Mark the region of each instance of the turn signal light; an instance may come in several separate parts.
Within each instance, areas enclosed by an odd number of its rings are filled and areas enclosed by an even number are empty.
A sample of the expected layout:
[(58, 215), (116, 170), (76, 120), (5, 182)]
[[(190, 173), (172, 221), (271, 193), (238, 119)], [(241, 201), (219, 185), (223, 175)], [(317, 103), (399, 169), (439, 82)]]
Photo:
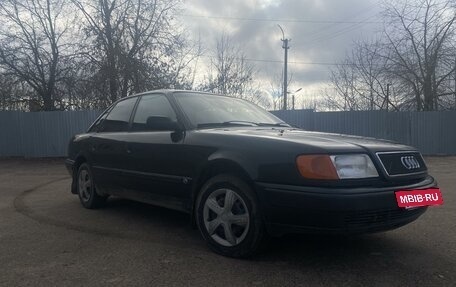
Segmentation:
[(329, 155), (302, 155), (297, 157), (296, 161), (298, 169), (301, 175), (306, 178), (311, 179), (317, 179), (336, 180), (340, 178)]

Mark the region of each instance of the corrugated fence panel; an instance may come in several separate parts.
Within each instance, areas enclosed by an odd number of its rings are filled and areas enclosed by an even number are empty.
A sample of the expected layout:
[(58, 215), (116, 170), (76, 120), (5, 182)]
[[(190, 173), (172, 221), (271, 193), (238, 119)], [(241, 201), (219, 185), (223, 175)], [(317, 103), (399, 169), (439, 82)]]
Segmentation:
[(32, 113), (18, 112), (0, 112), (0, 131), (2, 135), (0, 142), (0, 156), (48, 157), (57, 157), (66, 155), (68, 142), (73, 135), (84, 132), (99, 115), (101, 111), (56, 111), (54, 112), (36, 112)]
[(390, 130), (386, 127), (390, 125), (384, 112), (372, 112), (358, 111), (356, 112), (323, 112), (314, 114), (314, 124), (315, 122), (314, 130), (319, 131), (335, 133), (347, 134), (380, 138), (389, 139), (391, 138), (388, 133)]
[(442, 112), (412, 112), (411, 117), (413, 124), (411, 128), (412, 132), (412, 141), (415, 146), (422, 150), (426, 151), (430, 154), (456, 154), (456, 112), (450, 111), (446, 111)]
[(16, 155), (20, 155), (22, 151), (21, 146), (22, 144), (20, 134), (20, 116), (21, 112), (7, 111), (9, 112), (0, 112), (0, 155), (10, 155), (14, 156)]
[[(302, 127), (308, 130), (364, 136), (377, 138), (391, 140), (416, 147), (424, 154), (437, 154), (456, 155), (456, 111), (414, 112), (360, 111), (338, 112), (310, 112), (306, 110), (305, 112), (300, 111), (285, 111), (273, 112), (279, 117), (286, 122), (290, 124)], [(306, 118), (304, 123), (299, 121), (303, 121), (304, 113)], [(295, 114), (301, 112), (302, 115)]]
[[(440, 120), (439, 126), (440, 128), (440, 134), (439, 136), (443, 137), (441, 147), (439, 151), (440, 154), (456, 154), (456, 112), (444, 112), (439, 114)], [(429, 138), (426, 140), (434, 142), (439, 142), (441, 138)]]
[(277, 111), (272, 111), (272, 113), (284, 121), (291, 125), (299, 127), (306, 130), (312, 130), (314, 126), (313, 119), (314, 121), (313, 110), (279, 110)]
[[(295, 110), (293, 111), (274, 111), (273, 113), (287, 123), (312, 131), (317, 131), (365, 136), (392, 140), (417, 147), (425, 154), (439, 154), (456, 155), (456, 111), (422, 112), (394, 112), (372, 111), (330, 112), (314, 112), (310, 110)], [(0, 113), (0, 156), (50, 157), (65, 156), (69, 140), (74, 134), (83, 133), (102, 111), (91, 111), (37, 112), (31, 113), (8, 111)]]
[(378, 137), (391, 140), (405, 144), (409, 145), (413, 145), (411, 138), (411, 132), (410, 125), (411, 127), (410, 113), (406, 112), (402, 113), (383, 112), (383, 115), (380, 123), (377, 127), (377, 131), (385, 135), (384, 137)]

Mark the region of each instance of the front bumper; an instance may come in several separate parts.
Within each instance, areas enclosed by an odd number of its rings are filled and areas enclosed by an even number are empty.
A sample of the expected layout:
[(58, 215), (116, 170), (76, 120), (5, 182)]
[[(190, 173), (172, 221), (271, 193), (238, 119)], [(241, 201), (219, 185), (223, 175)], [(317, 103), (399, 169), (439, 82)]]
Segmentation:
[(380, 188), (376, 187), (352, 188), (330, 188), (281, 185), (257, 182), (256, 186), (266, 225), (270, 233), (277, 235), (288, 233), (307, 233), (311, 232), (348, 234), (377, 232), (394, 229), (414, 221), (426, 211), (427, 207), (411, 209), (398, 208), (394, 192), (398, 190), (415, 189), (422, 189), (438, 186), (433, 177), (429, 176), (417, 183), (411, 185)]

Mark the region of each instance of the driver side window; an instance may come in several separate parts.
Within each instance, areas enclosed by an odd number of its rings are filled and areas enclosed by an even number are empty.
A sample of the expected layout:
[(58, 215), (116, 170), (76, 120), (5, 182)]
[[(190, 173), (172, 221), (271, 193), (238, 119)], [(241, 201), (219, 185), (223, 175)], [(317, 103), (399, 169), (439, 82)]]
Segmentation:
[[(177, 122), (177, 117), (169, 101), (164, 95), (160, 94), (155, 94), (149, 95), (142, 96), (136, 110), (136, 113), (133, 120), (132, 131), (154, 131), (163, 130), (158, 128), (154, 128), (154, 126), (158, 126), (162, 124), (163, 121)], [(158, 125), (154, 125), (155, 121), (159, 121)]]

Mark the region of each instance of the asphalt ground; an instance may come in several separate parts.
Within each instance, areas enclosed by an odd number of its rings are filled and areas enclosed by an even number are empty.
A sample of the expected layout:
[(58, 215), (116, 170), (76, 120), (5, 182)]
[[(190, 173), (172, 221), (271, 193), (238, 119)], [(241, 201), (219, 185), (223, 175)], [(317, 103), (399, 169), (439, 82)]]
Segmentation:
[(205, 245), (198, 232), (190, 226), (188, 216), (182, 213), (120, 199), (111, 199), (105, 208), (97, 210), (87, 210), (81, 207), (77, 197), (69, 192), (70, 179), (61, 159), (49, 160), (0, 159), (0, 286), (216, 286), (456, 286), (456, 157), (433, 157), (426, 159), (431, 172), (437, 179), (443, 192), (444, 205), (440, 207), (431, 207), (423, 216), (413, 223), (394, 231), (354, 237), (326, 236), (289, 236), (273, 240), (262, 253), (249, 260), (239, 260), (222, 257), (211, 252)]

